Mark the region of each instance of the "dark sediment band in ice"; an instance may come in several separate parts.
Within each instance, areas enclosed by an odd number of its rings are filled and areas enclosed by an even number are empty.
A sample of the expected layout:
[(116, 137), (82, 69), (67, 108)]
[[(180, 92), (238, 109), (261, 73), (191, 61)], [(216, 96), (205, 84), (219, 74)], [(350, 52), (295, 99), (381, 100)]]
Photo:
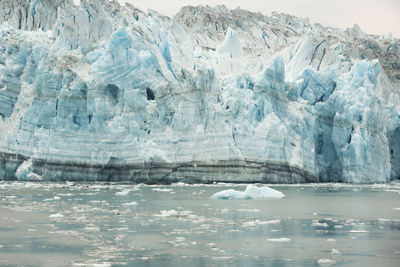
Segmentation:
[[(116, 159), (111, 160), (107, 165), (89, 165), (70, 162), (58, 162), (35, 159), (30, 167), (29, 173), (37, 174), (30, 179), (34, 180), (38, 177), (44, 181), (81, 181), (92, 182), (97, 181), (145, 183), (150, 184), (160, 183), (167, 184), (178, 182), (193, 183), (206, 183), (221, 182), (244, 183), (299, 183), (318, 182), (318, 179), (312, 174), (300, 169), (300, 168), (280, 163), (247, 161), (245, 160), (233, 160), (219, 161), (211, 163), (199, 162), (177, 163), (163, 163), (151, 162), (139, 164), (128, 164), (120, 162)], [(28, 159), (23, 156), (14, 154), (0, 153), (0, 180), (17, 180), (18, 178), (15, 174), (19, 166)], [(28, 175), (19, 180), (29, 180)]]

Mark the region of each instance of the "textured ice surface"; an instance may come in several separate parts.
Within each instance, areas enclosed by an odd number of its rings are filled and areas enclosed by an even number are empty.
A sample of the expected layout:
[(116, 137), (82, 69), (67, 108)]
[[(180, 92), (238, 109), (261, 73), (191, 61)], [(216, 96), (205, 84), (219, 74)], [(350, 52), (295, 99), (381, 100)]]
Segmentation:
[(357, 25), (345, 31), (311, 24), (308, 20), (275, 13), (268, 16), (239, 9), (229, 10), (224, 7), (185, 7), (172, 19), (152, 11), (145, 13), (130, 5), (120, 6), (116, 1), (96, 0), (81, 1), (78, 7), (68, 0), (0, 1), (0, 179), (37, 180), (135, 181), (148, 183), (193, 182), (266, 182), (270, 183), (325, 182), (347, 182), (362, 183), (383, 182), (400, 178), (400, 43), (398, 39), (366, 35)]
[(257, 199), (278, 198), (282, 198), (286, 196), (281, 192), (266, 186), (260, 187), (252, 185), (248, 185), (245, 190), (246, 191), (239, 191), (232, 189), (224, 190), (216, 193), (211, 196), (211, 198), (218, 199)]

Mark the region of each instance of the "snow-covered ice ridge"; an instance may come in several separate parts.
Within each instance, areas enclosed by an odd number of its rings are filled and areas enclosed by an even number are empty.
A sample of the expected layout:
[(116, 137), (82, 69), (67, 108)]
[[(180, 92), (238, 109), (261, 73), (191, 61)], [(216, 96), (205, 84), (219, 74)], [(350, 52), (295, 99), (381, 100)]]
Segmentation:
[(223, 6), (185, 7), (172, 19), (153, 11), (145, 13), (128, 4), (121, 6), (115, 1), (99, 0), (82, 1), (78, 7), (70, 0), (4, 0), (0, 5), (0, 179), (41, 180), (131, 181), (152, 183), (187, 182), (258, 182), (279, 183), (316, 182), (342, 182), (359, 183), (384, 182), (400, 178), (400, 40), (390, 37), (367, 35), (356, 25), (351, 29), (342, 30), (311, 24), (308, 20), (277, 13), (268, 16), (239, 9), (229, 10)]

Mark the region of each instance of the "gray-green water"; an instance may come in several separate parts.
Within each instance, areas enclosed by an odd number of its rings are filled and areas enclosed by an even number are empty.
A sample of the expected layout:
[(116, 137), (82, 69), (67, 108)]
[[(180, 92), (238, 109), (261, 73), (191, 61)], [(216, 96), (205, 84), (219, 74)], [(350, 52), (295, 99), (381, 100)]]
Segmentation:
[(229, 188), (243, 190), (245, 185), (185, 185), (159, 186), (108, 184), (4, 183), (0, 184), (0, 266), (200, 266), (317, 266), (328, 262), (336, 266), (400, 266), (400, 184), (376, 185), (343, 185), (333, 184), (284, 186), (270, 186), (285, 193), (286, 198), (277, 200), (211, 200), (210, 196), (215, 192)]

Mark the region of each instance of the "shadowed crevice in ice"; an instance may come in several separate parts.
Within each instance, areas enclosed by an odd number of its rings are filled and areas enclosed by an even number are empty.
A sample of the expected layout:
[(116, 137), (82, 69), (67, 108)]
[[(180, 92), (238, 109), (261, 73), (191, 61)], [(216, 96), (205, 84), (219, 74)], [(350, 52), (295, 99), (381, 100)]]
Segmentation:
[(391, 178), (394, 179), (400, 179), (400, 127), (389, 133), (389, 145), (391, 162), (392, 166), (391, 173)]

